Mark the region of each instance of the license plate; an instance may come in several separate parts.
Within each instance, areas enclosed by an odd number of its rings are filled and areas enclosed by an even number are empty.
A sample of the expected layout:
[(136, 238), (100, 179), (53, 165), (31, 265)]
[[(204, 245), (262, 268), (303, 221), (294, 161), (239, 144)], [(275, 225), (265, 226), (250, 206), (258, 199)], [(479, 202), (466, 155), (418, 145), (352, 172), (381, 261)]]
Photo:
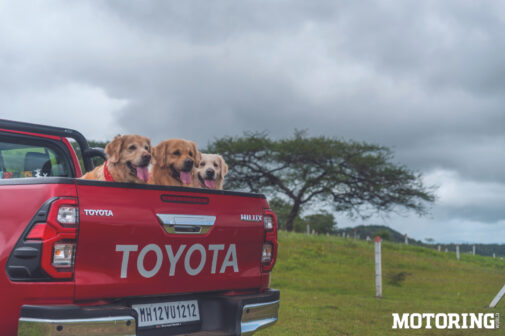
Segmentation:
[(198, 322), (200, 319), (197, 300), (188, 300), (186, 301), (142, 304), (131, 305), (133, 309), (135, 309), (138, 315), (138, 319), (137, 323), (138, 327), (154, 327), (152, 326), (163, 327), (178, 326), (184, 324)]

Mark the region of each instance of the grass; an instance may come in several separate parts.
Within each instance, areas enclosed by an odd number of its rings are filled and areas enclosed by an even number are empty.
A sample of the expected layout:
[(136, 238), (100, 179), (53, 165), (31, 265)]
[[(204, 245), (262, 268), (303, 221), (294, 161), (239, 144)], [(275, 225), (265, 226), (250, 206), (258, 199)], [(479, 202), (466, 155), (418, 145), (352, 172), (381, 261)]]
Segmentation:
[(456, 335), (504, 335), (502, 330), (441, 330), (435, 329), (405, 330), (392, 330), (392, 313), (499, 313), (505, 317), (505, 299), (494, 309), (485, 308), (505, 283), (505, 260), (463, 254), (458, 262), (454, 253), (440, 252), (427, 248), (384, 242), (382, 246), (383, 298), (375, 298), (375, 279), (373, 242), (357, 241), (338, 237), (308, 236), (303, 234), (279, 232), (279, 258), (272, 274), (272, 287), (281, 290), (281, 307), (277, 324), (258, 333), (258, 335)]

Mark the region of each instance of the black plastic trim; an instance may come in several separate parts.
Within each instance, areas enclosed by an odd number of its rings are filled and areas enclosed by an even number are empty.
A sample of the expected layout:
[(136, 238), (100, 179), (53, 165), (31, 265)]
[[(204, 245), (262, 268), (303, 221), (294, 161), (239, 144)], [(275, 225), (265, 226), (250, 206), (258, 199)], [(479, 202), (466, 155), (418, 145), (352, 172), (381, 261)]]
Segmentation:
[(91, 157), (100, 157), (104, 160), (107, 160), (107, 157), (105, 152), (103, 148), (88, 148), (84, 153), (84, 155)]
[(61, 320), (70, 319), (81, 319), (105, 317), (126, 316), (126, 315), (133, 316), (131, 313), (131, 308), (125, 306), (117, 305), (89, 306), (67, 305), (53, 306), (23, 305), (21, 309), (21, 317), (26, 318), (49, 319)]
[(79, 132), (72, 129), (63, 128), (29, 123), (20, 122), (2, 119), (0, 119), (0, 129), (4, 129), (49, 135), (72, 138), (77, 142), (80, 147), (83, 157), (84, 167), (86, 171), (91, 171), (94, 167), (92, 160), (92, 156), (86, 154), (89, 147), (88, 143), (85, 137)]
[(35, 224), (46, 222), (51, 205), (59, 197), (53, 197), (45, 202), (38, 210), (24, 230), (11, 253), (6, 264), (6, 272), (10, 280), (16, 282), (31, 282), (35, 281), (40, 282), (56, 282), (69, 281), (69, 279), (54, 279), (47, 274), (41, 267), (42, 243), (34, 241), (24, 241), (27, 235)]

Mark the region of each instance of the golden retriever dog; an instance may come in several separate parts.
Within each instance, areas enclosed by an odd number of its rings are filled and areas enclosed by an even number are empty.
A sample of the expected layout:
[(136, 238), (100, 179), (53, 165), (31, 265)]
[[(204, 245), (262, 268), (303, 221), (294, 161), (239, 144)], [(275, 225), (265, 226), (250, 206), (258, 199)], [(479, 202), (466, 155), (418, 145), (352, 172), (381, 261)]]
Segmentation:
[(117, 135), (111, 142), (106, 145), (105, 150), (107, 161), (81, 177), (84, 179), (118, 182), (147, 183), (149, 177), (148, 165), (151, 159), (151, 146), (150, 139), (144, 136), (136, 135)]
[(196, 187), (197, 183), (195, 173), (196, 167), (200, 165), (201, 154), (197, 149), (195, 142), (182, 139), (169, 139), (162, 142), (152, 149), (152, 163), (151, 176), (148, 183), (170, 186), (177, 186)]
[(197, 169), (197, 178), (200, 183), (200, 187), (204, 188), (213, 189), (217, 189), (222, 190), (223, 186), (224, 178), (228, 171), (228, 166), (225, 162), (221, 155), (217, 154), (202, 154), (202, 156), (199, 167)]

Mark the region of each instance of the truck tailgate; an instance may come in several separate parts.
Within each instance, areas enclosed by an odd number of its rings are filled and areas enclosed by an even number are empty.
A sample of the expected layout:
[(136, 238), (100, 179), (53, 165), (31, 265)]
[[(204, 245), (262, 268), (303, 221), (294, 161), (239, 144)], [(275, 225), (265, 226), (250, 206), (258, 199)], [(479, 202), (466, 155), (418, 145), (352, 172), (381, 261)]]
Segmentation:
[(82, 300), (208, 291), (252, 289), (261, 287), (261, 272), (260, 263), (264, 231), (262, 216), (268, 205), (263, 195), (214, 191), (206, 192), (200, 189), (189, 189), (77, 180), (80, 218), (75, 265), (76, 300)]

